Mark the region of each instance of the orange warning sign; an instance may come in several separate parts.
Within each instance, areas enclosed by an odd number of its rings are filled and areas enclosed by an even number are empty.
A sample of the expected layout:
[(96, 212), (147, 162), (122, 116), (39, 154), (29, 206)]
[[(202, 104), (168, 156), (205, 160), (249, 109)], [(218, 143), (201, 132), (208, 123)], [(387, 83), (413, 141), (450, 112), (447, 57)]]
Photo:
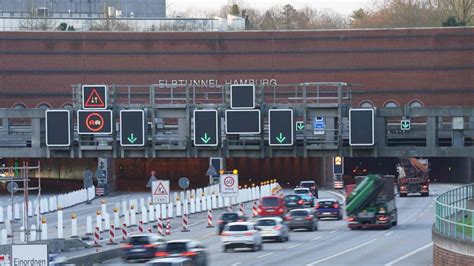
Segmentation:
[(159, 183), (155, 190), (153, 194), (156, 195), (168, 195), (168, 193), (162, 182), (159, 182)]
[(83, 108), (86, 109), (105, 109), (107, 106), (107, 89), (105, 85), (85, 85), (82, 87), (83, 99)]

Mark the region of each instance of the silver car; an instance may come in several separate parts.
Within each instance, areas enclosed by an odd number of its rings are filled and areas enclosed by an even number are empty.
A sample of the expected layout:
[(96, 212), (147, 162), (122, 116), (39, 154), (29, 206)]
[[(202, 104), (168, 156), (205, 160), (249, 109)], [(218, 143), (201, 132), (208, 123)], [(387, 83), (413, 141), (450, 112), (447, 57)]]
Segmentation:
[(317, 216), (312, 209), (292, 209), (285, 217), (286, 223), (288, 226), (290, 230), (297, 229), (308, 229), (309, 231), (313, 231), (318, 230), (318, 220), (319, 220)]
[(278, 217), (269, 217), (267, 218), (261, 218), (257, 220), (255, 227), (259, 229), (264, 240), (268, 239), (272, 239), (276, 240), (280, 242), (289, 241), (289, 231), (288, 227), (284, 222), (282, 218)]

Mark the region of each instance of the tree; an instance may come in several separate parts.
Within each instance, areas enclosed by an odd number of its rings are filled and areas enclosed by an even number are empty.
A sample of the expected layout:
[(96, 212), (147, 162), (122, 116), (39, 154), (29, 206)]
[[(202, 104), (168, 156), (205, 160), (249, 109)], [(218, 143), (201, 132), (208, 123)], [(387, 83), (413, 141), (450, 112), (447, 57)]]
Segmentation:
[(451, 27), (464, 26), (466, 25), (465, 22), (461, 21), (459, 21), (453, 16), (449, 16), (442, 24), (443, 27)]
[(233, 4), (231, 8), (230, 14), (236, 16), (241, 16), (241, 13), (238, 5), (237, 4)]
[(297, 10), (291, 5), (290, 4), (286, 4), (283, 8), (281, 12), (279, 27), (281, 29), (289, 30), (296, 29), (297, 14), (298, 14)]
[[(462, 26), (469, 25), (473, 22), (474, 8), (474, 0), (439, 0), (438, 4), (440, 8), (446, 12), (450, 16), (446, 19), (446, 23), (451, 16), (455, 18), (457, 22), (458, 26)], [(452, 20), (451, 18), (451, 22), (455, 22)]]

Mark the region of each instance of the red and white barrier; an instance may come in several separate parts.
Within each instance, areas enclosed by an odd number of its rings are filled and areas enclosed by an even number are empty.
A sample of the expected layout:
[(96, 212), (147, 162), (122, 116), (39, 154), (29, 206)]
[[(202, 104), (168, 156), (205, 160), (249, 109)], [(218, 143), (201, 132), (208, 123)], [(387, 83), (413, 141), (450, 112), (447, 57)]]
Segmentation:
[(127, 223), (123, 223), (122, 226), (122, 231), (121, 229), (122, 235), (122, 242), (126, 242), (128, 236), (126, 235), (128, 234), (127, 229)]
[(150, 235), (152, 232), (152, 226), (150, 226), (152, 225), (148, 226), (147, 231)]
[(258, 215), (258, 200), (254, 200), (256, 201), (253, 201), (252, 213), (252, 217), (257, 217)]
[(96, 247), (100, 247), (103, 245), (100, 245), (100, 228), (97, 226), (96, 225), (94, 236), (94, 245), (92, 246)]
[(212, 209), (209, 209), (207, 212), (207, 217), (208, 223), (207, 228), (211, 228), (215, 227), (213, 225), (213, 218)]
[(109, 234), (109, 242), (106, 244), (111, 245), (116, 245), (117, 243), (115, 241), (115, 225), (111, 224), (113, 225), (110, 225)]
[(171, 235), (171, 223), (169, 217), (167, 220), (166, 229), (166, 233), (164, 234), (168, 235)]
[(180, 231), (185, 232), (189, 232), (188, 226), (189, 218), (187, 213), (184, 213), (182, 217), (182, 230)]
[(240, 203), (239, 206), (239, 211), (242, 212), (243, 215), (245, 215), (244, 203)]
[(143, 234), (144, 232), (143, 225), (143, 221), (140, 220), (139, 222), (138, 229), (139, 233)]
[(163, 222), (161, 216), (159, 219), (158, 217), (157, 227), (158, 233), (160, 236), (164, 236), (163, 226)]

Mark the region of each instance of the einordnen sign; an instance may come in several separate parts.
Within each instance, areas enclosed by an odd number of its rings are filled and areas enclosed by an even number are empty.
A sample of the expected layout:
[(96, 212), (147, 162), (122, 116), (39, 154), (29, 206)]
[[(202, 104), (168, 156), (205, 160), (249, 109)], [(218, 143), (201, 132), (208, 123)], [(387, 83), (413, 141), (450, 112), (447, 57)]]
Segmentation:
[(44, 266), (48, 265), (48, 253), (47, 244), (13, 244), (12, 247), (11, 265), (20, 266)]

